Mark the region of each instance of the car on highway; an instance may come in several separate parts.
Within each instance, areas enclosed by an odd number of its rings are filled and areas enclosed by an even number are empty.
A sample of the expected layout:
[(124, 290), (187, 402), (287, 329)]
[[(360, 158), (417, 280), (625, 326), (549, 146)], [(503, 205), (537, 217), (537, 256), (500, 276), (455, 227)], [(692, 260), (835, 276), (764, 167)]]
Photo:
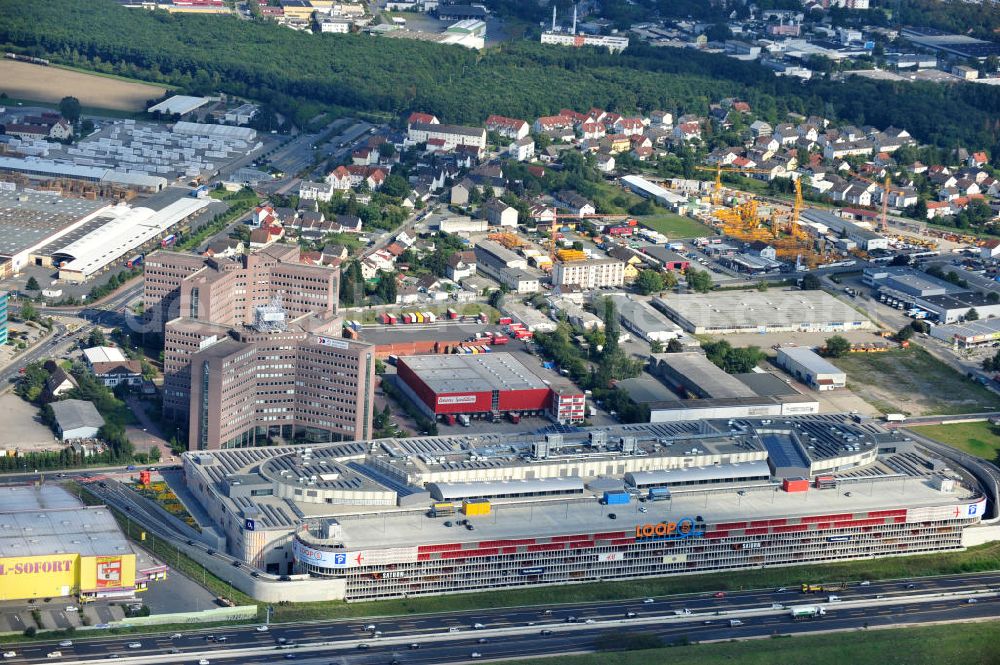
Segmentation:
[(366, 643), (360, 643), (357, 645), (357, 649), (362, 650), (366, 650), (370, 648), (370, 647), (371, 646)]
[(974, 604), (978, 602), (979, 601), (975, 598), (968, 598), (966, 601), (967, 604)]
[(4, 658), (13, 658), (17, 656), (17, 653), (14, 651), (6, 651), (2, 654)]
[(478, 644), (483, 644), (488, 643), (488, 639), (486, 638), (479, 638), (477, 641)]
[(59, 651), (53, 651), (47, 653), (46, 657), (50, 659), (58, 658), (62, 658), (62, 653)]
[(616, 513), (609, 513), (608, 515), (609, 519), (615, 520), (617, 517)]
[(59, 646), (62, 647), (69, 647), (73, 645), (73, 642), (70, 640), (64, 640), (59, 642)]
[(475, 623), (471, 626), (476, 630), (480, 630), (485, 629), (485, 625), (481, 623)]
[(266, 625), (261, 625), (254, 629), (258, 632), (267, 632), (270, 628)]
[(859, 586), (869, 586), (871, 585), (871, 581), (867, 580), (866, 580), (859, 582)]
[(409, 645), (409, 649), (414, 650), (420, 649), (421, 645), (418, 643), (412, 643)]
[(719, 599), (723, 598), (726, 596), (725, 592), (720, 591), (713, 594), (713, 597)]
[(210, 665), (210, 661), (207, 659), (203, 658), (198, 661), (198, 665)]
[(787, 587), (780, 587), (776, 589), (776, 593), (786, 592), (787, 591)]
[(479, 652), (475, 652), (475, 651), (470, 654), (471, 659), (472, 658), (481, 658), (482, 656), (483, 655)]
[(129, 649), (141, 649), (143, 645), (139, 642), (132, 642), (127, 645)]
[(625, 614), (626, 618), (634, 618), (638, 616), (636, 612), (632, 611), (630, 611)]
[(653, 598), (647, 598), (642, 602), (645, 604), (651, 604), (655, 603), (655, 599)]

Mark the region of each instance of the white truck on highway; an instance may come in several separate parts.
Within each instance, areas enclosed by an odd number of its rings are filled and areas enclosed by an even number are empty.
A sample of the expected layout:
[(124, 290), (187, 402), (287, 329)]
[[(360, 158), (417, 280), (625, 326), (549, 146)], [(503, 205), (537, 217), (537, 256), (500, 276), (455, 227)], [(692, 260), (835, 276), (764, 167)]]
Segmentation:
[(885, 422), (903, 422), (906, 420), (906, 416), (904, 414), (896, 413), (889, 413), (885, 415)]
[(826, 611), (823, 607), (815, 605), (805, 605), (801, 606), (793, 606), (789, 608), (790, 614), (793, 620), (811, 619), (825, 615)]

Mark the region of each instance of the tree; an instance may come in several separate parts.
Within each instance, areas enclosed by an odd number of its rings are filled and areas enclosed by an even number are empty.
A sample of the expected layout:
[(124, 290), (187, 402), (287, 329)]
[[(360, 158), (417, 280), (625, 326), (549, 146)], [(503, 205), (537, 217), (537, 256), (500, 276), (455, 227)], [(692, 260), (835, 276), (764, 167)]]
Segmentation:
[(991, 291), (986, 294), (986, 298), (989, 303), (995, 304), (1000, 302), (1000, 293), (995, 291)]
[(88, 346), (92, 347), (105, 346), (106, 342), (105, 336), (100, 329), (96, 327), (92, 329), (88, 338)]
[(895, 337), (896, 341), (902, 342), (906, 341), (912, 338), (914, 334), (914, 330), (912, 326), (906, 325), (896, 332)]
[(657, 293), (663, 290), (665, 285), (663, 274), (655, 270), (647, 269), (641, 271), (635, 281), (634, 286), (637, 292), (643, 295), (648, 295), (652, 293)]
[(504, 301), (505, 295), (505, 291), (502, 289), (496, 289), (490, 294), (488, 302), (491, 307), (498, 310), (502, 307)]
[(38, 318), (38, 312), (34, 305), (30, 302), (27, 301), (22, 303), (20, 310), (20, 319), (24, 321), (36, 321)]
[(385, 195), (399, 198), (404, 198), (410, 193), (411, 189), (406, 179), (394, 173), (386, 178), (381, 190)]
[(31, 276), (26, 283), (25, 288), (27, 290), (33, 291), (37, 291), (41, 288), (37, 280), (34, 276)]
[(81, 105), (79, 101), (76, 97), (68, 96), (61, 99), (59, 106), (60, 114), (68, 121), (73, 124), (76, 124), (80, 118), (81, 112)]
[(663, 344), (658, 340), (652, 340), (650, 343), (650, 352), (654, 354), (662, 353), (664, 349), (663, 348)]
[(394, 273), (383, 273), (379, 278), (375, 293), (385, 304), (395, 304), (397, 296), (397, 285), (396, 274)]
[(824, 355), (829, 357), (838, 358), (843, 356), (849, 352), (851, 348), (851, 343), (845, 338), (839, 335), (836, 335), (826, 339), (825, 344)]
[(682, 343), (677, 339), (672, 339), (667, 343), (666, 350), (667, 353), (678, 353), (683, 351), (684, 347)]
[(712, 282), (711, 275), (706, 271), (700, 271), (690, 267), (685, 274), (686, 281), (690, 289), (699, 293), (708, 293), (712, 288)]
[(800, 288), (803, 290), (819, 290), (821, 287), (820, 279), (813, 273), (808, 273), (801, 279)]
[(965, 321), (976, 321), (980, 319), (978, 311), (974, 308), (970, 308), (965, 316)]
[(718, 23), (711, 26), (703, 33), (710, 42), (723, 42), (732, 38), (733, 34), (730, 28), (725, 23)]
[(148, 458), (151, 463), (159, 462), (161, 455), (160, 450), (158, 446), (154, 446), (150, 451), (148, 455)]
[(889, 265), (896, 266), (906, 266), (910, 264), (910, 259), (909, 255), (903, 254), (898, 254), (893, 257)]

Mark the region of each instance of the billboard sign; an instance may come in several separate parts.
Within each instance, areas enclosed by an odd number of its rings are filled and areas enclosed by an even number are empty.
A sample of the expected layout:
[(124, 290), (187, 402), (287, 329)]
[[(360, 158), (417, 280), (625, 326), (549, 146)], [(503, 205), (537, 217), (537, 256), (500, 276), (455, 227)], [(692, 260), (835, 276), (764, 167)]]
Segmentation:
[(403, 563), (413, 563), (417, 561), (417, 547), (390, 548), (386, 549), (353, 551), (322, 550), (310, 547), (296, 539), (292, 542), (294, 559), (300, 563), (322, 568), (341, 569), (372, 565), (379, 565)]
[(471, 404), (477, 401), (477, 395), (451, 395), (449, 396), (440, 396), (436, 402), (440, 405), (467, 404)]
[(610, 552), (608, 553), (600, 553), (596, 556), (598, 556), (597, 562), (601, 563), (606, 562), (611, 562), (622, 561), (626, 558), (624, 552)]
[(908, 509), (906, 515), (906, 523), (932, 521), (939, 521), (961, 519), (971, 519), (980, 518), (985, 514), (986, 498), (984, 497), (972, 504), (965, 504), (924, 507)]
[(331, 347), (342, 349), (348, 349), (349, 345), (346, 341), (333, 338), (325, 337), (318, 337), (317, 339), (320, 344)]
[(696, 523), (694, 519), (686, 517), (673, 522), (666, 521), (655, 524), (636, 525), (635, 530), (635, 540), (679, 540), (694, 537), (702, 537), (704, 533), (704, 528)]
[(244, 520), (244, 530), (249, 531), (255, 531), (256, 524), (254, 519), (248, 518)]
[(97, 557), (96, 562), (96, 586), (99, 588), (118, 587), (122, 586), (122, 557)]

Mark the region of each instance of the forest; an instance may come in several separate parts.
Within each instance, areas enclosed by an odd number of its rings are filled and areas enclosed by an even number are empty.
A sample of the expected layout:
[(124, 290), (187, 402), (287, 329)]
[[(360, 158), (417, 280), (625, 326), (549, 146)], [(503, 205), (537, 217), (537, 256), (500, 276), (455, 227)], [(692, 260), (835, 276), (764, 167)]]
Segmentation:
[(595, 49), (554, 48), (522, 40), (481, 52), (408, 40), (390, 40), (368, 35), (312, 35), (293, 31), (272, 23), (129, 9), (108, 0), (24, 2), (17, 0), (0, 0), (0, 39), (6, 50), (45, 57), (57, 62), (178, 86), (182, 91), (194, 94), (222, 91), (266, 102), (303, 124), (321, 105), (397, 116), (414, 109), (435, 113), (446, 122), (481, 124), (491, 112), (528, 119), (567, 107), (582, 109), (598, 106), (623, 112), (661, 109), (704, 114), (710, 103), (729, 95), (747, 100), (762, 118), (775, 122), (787, 112), (816, 113), (858, 124), (905, 127), (920, 140), (945, 148), (964, 146), (994, 150), (1000, 142), (1000, 89), (993, 86), (875, 82), (865, 80), (800, 82), (778, 77), (759, 65), (684, 49), (659, 49), (637, 44), (618, 57)]

